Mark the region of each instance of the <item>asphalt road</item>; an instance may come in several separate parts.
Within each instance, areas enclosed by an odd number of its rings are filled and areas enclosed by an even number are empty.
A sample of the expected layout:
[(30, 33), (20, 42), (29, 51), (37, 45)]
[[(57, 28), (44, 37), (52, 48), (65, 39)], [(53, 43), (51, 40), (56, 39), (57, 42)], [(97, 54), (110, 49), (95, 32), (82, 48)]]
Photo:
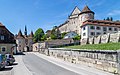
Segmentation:
[(48, 60), (45, 60), (33, 54), (25, 54), (27, 55), (23, 56), (23, 61), (27, 67), (33, 74), (34, 75), (81, 75), (76, 73), (75, 73), (63, 68), (56, 65), (47, 61)]

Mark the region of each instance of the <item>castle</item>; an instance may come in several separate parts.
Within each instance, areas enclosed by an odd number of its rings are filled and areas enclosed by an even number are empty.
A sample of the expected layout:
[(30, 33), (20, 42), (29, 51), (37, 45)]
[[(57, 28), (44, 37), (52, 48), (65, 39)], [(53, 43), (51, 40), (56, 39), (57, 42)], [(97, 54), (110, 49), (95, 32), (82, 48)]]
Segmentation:
[(33, 37), (33, 32), (31, 31), (30, 35), (27, 35), (27, 29), (25, 25), (25, 27), (24, 36), (21, 31), (21, 30), (17, 33), (19, 34), (15, 36), (17, 47), (17, 51), (20, 52), (28, 51), (32, 51)]
[(120, 29), (120, 22), (109, 20), (95, 20), (94, 18), (94, 14), (96, 14), (92, 11), (90, 9), (88, 6), (85, 6), (82, 11), (77, 7), (75, 7), (71, 14), (68, 18), (67, 21), (59, 26), (58, 27), (59, 31), (61, 32), (59, 33), (67, 32), (71, 32), (71, 31), (76, 33), (80, 35), (81, 35), (81, 40), (87, 39), (94, 36), (97, 36), (109, 33), (115, 33), (119, 31)]

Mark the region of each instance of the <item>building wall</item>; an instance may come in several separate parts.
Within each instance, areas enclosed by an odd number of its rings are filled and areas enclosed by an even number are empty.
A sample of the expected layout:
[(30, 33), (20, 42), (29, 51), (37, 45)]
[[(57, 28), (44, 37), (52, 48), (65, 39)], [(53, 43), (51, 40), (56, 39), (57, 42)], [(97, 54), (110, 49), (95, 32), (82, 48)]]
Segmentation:
[(17, 48), (18, 52), (23, 52), (24, 51), (25, 43), (25, 39), (23, 38), (18, 38), (20, 39), (16, 39)]
[[(120, 29), (119, 27), (105, 26), (101, 26), (97, 25), (99, 26), (93, 25), (87, 25), (82, 27), (82, 31), (80, 32), (82, 32), (81, 36), (82, 34), (81, 39), (90, 38), (94, 36), (103, 35), (104, 34), (111, 33), (115, 33), (119, 31)], [(104, 29), (102, 28), (106, 28), (106, 32)], [(108, 29), (111, 28), (113, 30)], [(91, 29), (92, 26), (93, 29)], [(94, 33), (94, 35), (91, 34)], [(96, 29), (99, 28), (101, 29)], [(85, 37), (84, 35), (85, 33)], [(117, 29), (117, 30), (116, 31), (116, 29)]]
[[(15, 44), (0, 44), (0, 53), (2, 54), (11, 53), (12, 54), (16, 48), (15, 49)], [(5, 49), (5, 51), (2, 51), (3, 46)]]

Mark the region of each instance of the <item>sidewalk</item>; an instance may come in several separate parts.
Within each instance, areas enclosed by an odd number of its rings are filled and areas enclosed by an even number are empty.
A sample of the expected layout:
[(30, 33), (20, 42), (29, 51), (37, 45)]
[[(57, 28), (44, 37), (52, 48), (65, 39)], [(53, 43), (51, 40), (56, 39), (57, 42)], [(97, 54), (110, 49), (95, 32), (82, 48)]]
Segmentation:
[(18, 64), (14, 66), (14, 75), (32, 75), (32, 74), (27, 68), (24, 64), (22, 59), (22, 55), (15, 55), (16, 62), (14, 63), (18, 63)]
[(52, 63), (64, 68), (68, 70), (72, 71), (81, 75), (115, 75), (101, 70), (100, 70), (90, 67), (83, 65), (77, 64), (73, 64), (69, 62), (66, 62), (57, 58), (52, 57), (41, 54), (37, 52), (30, 52), (40, 57), (41, 58), (42, 58)]

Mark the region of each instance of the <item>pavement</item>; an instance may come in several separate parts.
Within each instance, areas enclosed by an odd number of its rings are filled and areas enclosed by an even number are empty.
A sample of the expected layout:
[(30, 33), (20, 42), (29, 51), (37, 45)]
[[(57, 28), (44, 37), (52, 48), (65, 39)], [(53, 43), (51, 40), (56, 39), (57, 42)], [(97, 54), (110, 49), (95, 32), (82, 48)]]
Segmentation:
[(84, 65), (69, 63), (71, 62), (67, 62), (60, 59), (48, 56), (41, 54), (37, 52), (32, 52), (30, 53), (34, 54), (39, 57), (50, 62), (54, 64), (56, 64), (56, 65), (68, 70), (76, 73), (80, 75), (114, 75), (114, 74), (100, 70), (90, 67)]
[(13, 66), (14, 68), (14, 75), (32, 75), (32, 74), (27, 68), (24, 64), (22, 58), (24, 55), (16, 55), (14, 56), (16, 61), (15, 63), (17, 64)]
[(39, 57), (34, 54), (30, 53), (28, 53), (24, 56), (23, 57), (23, 61), (27, 67), (33, 75), (81, 75), (79, 74), (78, 74), (74, 72), (68, 70), (61, 67), (46, 60)]

